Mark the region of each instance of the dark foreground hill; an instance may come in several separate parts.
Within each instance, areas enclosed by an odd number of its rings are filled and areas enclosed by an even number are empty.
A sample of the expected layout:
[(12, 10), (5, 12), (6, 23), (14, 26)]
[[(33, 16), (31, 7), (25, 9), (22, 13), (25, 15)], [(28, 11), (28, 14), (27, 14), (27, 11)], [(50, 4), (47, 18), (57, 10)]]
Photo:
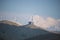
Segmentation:
[(60, 38), (59, 34), (54, 34), (41, 29), (36, 28), (38, 29), (29, 28), (31, 27), (35, 27), (35, 25), (31, 24), (29, 24), (17, 27), (16, 25), (11, 25), (4, 23), (0, 23), (0, 40), (60, 40)]
[(56, 34), (43, 34), (45, 35), (40, 35), (33, 37), (25, 39), (26, 40), (60, 40), (60, 35)]

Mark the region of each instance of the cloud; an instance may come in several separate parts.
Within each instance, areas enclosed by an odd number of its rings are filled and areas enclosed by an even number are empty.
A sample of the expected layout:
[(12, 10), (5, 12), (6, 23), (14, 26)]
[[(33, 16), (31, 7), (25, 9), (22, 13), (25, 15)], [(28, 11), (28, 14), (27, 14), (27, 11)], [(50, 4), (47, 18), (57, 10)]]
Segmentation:
[(51, 30), (56, 31), (60, 31), (60, 19), (55, 19), (51, 17), (47, 17), (46, 19), (40, 16), (37, 15), (33, 16), (33, 20), (32, 20), (34, 24), (35, 25), (40, 28), (48, 30), (47, 29), (50, 31), (53, 31)]
[(36, 15), (34, 16), (33, 17), (33, 21), (36, 26), (41, 27), (39, 26), (44, 27), (48, 25), (46, 25), (46, 21), (43, 17)]

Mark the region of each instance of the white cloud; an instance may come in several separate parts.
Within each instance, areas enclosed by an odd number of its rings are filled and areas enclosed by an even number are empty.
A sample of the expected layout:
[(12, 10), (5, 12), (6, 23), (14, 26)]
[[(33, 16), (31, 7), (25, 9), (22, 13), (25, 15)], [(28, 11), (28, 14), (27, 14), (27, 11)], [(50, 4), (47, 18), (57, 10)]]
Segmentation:
[[(55, 19), (51, 17), (46, 18), (46, 19), (40, 16), (36, 15), (34, 16), (33, 17), (33, 21), (36, 26), (42, 28), (42, 29), (46, 29), (46, 31), (49, 27), (50, 28), (49, 31), (51, 31), (51, 29), (53, 30), (55, 31), (59, 31), (60, 33), (60, 19)], [(55, 28), (53, 29), (52, 28), (52, 26), (53, 27)]]

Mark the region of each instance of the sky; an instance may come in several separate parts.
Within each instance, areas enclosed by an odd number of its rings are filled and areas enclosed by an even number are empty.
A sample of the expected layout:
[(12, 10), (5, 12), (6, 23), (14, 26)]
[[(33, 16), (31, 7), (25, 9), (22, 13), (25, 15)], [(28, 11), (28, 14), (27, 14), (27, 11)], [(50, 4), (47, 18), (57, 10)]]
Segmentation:
[[(60, 0), (0, 0), (0, 20), (8, 19), (9, 20), (13, 20), (17, 21), (23, 24), (27, 24), (30, 18), (30, 16), (38, 15), (44, 17), (44, 18), (49, 17), (55, 18), (56, 19), (60, 19)], [(16, 19), (17, 19), (18, 20), (16, 20)]]

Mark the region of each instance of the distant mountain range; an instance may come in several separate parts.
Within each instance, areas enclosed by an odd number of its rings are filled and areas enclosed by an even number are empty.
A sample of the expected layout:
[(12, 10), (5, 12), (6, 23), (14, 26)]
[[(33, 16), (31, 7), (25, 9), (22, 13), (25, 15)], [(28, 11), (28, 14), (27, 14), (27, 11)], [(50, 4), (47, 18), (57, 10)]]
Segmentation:
[(55, 34), (44, 30), (39, 28), (35, 28), (37, 27), (32, 23), (30, 23), (26, 25), (20, 25), (15, 22), (10, 21), (6, 20), (2, 20), (4, 21), (0, 21), (0, 40), (58, 40), (59, 39), (60, 40), (60, 35), (59, 34)]

